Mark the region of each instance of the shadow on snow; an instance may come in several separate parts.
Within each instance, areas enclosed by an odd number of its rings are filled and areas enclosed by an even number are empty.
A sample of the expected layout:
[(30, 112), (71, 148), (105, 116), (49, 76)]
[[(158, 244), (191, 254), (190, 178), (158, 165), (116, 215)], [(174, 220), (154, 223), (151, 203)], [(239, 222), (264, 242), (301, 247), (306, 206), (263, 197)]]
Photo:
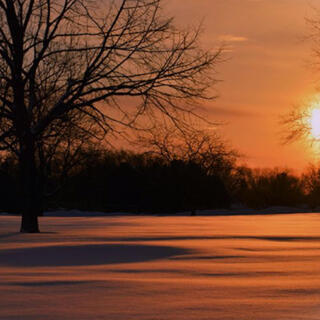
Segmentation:
[(174, 256), (187, 254), (191, 252), (185, 249), (173, 247), (165, 246), (139, 245), (105, 244), (94, 244), (90, 245), (68, 246), (51, 246), (11, 249), (0, 251), (0, 265), (20, 267), (72, 266), (95, 265), (141, 262), (168, 258)]

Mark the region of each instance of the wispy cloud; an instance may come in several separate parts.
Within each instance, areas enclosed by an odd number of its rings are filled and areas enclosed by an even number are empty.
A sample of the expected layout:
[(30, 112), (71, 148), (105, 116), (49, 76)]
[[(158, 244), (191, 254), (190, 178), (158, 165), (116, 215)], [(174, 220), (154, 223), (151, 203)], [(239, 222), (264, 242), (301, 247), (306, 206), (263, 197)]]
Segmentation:
[(220, 35), (219, 38), (220, 41), (229, 42), (245, 42), (249, 40), (247, 37), (241, 36), (237, 36), (230, 34), (223, 34), (225, 35)]

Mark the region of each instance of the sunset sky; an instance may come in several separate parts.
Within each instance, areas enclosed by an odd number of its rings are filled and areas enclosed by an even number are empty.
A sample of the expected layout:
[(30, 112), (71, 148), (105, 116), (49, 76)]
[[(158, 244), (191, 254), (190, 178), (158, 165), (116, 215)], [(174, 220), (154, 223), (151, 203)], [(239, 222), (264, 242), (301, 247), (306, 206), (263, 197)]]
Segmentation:
[(246, 156), (241, 161), (251, 166), (264, 167), (271, 167), (276, 166), (293, 168), (299, 171), (317, 159), (312, 147), (308, 146), (303, 142), (282, 146), (281, 141), (281, 129), (279, 125), (280, 116), (286, 113), (294, 105), (300, 104), (307, 100), (312, 100), (316, 93), (316, 81), (320, 76), (311, 68), (312, 54), (312, 44), (304, 39), (310, 32), (305, 20), (314, 14), (312, 7), (317, 5), (317, 1), (303, 0), (167, 0), (167, 7), (176, 18), (176, 24), (184, 26), (204, 20), (204, 26), (205, 30), (202, 36), (202, 40), (205, 45), (213, 48), (222, 40), (230, 49), (226, 55), (227, 61), (219, 66), (217, 77), (223, 81), (217, 86), (219, 99), (209, 104), (208, 111), (212, 120), (220, 120), (227, 123), (222, 130), (233, 146)]

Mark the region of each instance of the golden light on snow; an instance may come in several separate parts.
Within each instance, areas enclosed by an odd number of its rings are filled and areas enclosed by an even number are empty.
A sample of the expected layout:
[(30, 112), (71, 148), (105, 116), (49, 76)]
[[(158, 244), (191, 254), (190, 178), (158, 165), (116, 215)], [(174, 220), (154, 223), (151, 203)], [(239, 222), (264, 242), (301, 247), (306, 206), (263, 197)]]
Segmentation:
[[(37, 237), (12, 232), (20, 217), (1, 215), (0, 232), (0, 293), (0, 319), (29, 319), (36, 320), (51, 319), (66, 320), (109, 319), (126, 320), (130, 319), (147, 320), (153, 319), (170, 320), (238, 319), (265, 320), (293, 319), (308, 320), (319, 319), (320, 282), (319, 259), (320, 219), (318, 214), (239, 216), (170, 216), (110, 216), (85, 218), (83, 211), (81, 217), (73, 217), (64, 212), (62, 217), (43, 217), (46, 229), (53, 232)], [(275, 208), (268, 212), (278, 213)]]

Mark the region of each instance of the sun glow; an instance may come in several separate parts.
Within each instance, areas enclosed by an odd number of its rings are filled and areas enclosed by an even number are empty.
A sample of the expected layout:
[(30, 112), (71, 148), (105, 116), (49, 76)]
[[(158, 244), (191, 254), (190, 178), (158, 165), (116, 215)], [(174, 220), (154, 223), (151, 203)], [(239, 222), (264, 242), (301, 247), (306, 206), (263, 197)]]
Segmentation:
[(318, 108), (316, 108), (312, 110), (311, 119), (310, 118), (311, 133), (314, 139), (320, 139), (320, 109)]

